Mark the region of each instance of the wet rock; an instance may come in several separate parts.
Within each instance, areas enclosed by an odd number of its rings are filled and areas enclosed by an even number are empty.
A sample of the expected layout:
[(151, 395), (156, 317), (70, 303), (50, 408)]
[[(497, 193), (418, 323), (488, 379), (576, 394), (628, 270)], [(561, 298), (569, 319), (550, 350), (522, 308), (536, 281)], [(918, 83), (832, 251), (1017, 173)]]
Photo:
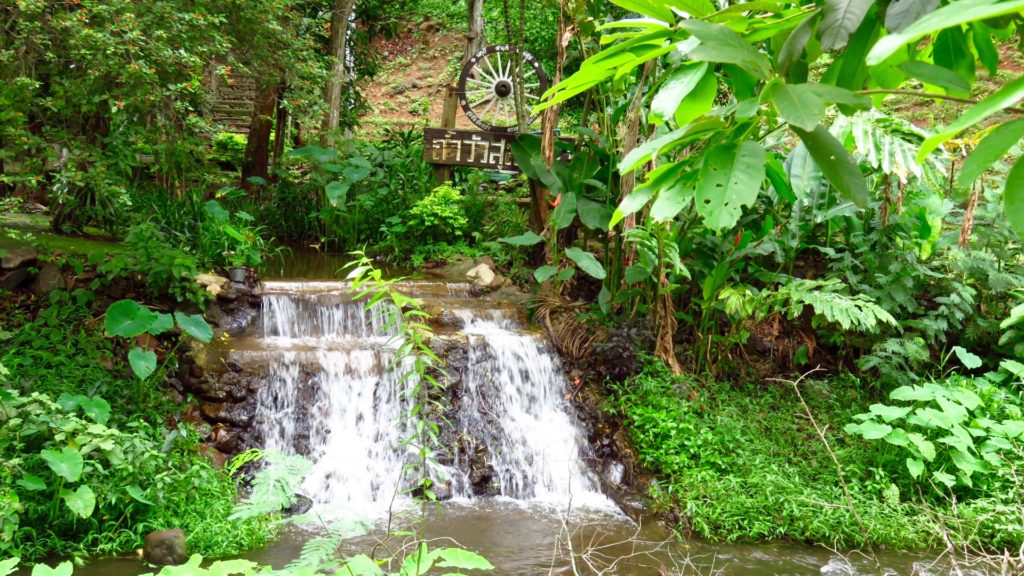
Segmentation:
[(490, 267), (485, 264), (479, 264), (466, 273), (466, 278), (476, 285), (487, 287), (491, 286), (496, 277), (495, 273)]
[(30, 246), (24, 245), (17, 245), (0, 248), (0, 269), (7, 270), (28, 267), (35, 264), (39, 255), (37, 251)]
[(625, 466), (620, 462), (616, 460), (607, 460), (602, 467), (601, 473), (601, 477), (604, 482), (615, 487), (621, 487), (625, 479)]
[(204, 417), (211, 422), (227, 424), (242, 428), (249, 426), (255, 413), (255, 404), (246, 402), (237, 404), (229, 403), (218, 404), (208, 403), (201, 405), (201, 410)]
[(282, 511), (283, 515), (288, 516), (292, 516), (304, 514), (310, 510), (313, 506), (313, 502), (309, 497), (299, 494), (294, 495), (295, 501), (292, 505)]
[(242, 365), (237, 362), (233, 361), (227, 361), (226, 366), (231, 372), (239, 373), (243, 372), (244, 368)]
[(32, 285), (31, 290), (38, 294), (45, 294), (66, 288), (66, 283), (59, 266), (51, 262), (43, 266)]
[(179, 565), (185, 563), (188, 559), (186, 552), (185, 532), (181, 529), (171, 529), (152, 532), (145, 537), (143, 551), (143, 556), (146, 561), (152, 564), (161, 566), (168, 565)]
[(28, 270), (25, 268), (18, 268), (6, 272), (0, 273), (0, 290), (5, 290), (9, 291), (13, 290), (23, 283), (28, 278)]
[(209, 440), (218, 451), (228, 454), (234, 454), (238, 452), (240, 447), (241, 434), (238, 430), (229, 428), (222, 426), (217, 426), (212, 429)]
[(197, 450), (200, 455), (206, 458), (214, 469), (221, 470), (230, 458), (230, 456), (207, 444), (200, 444)]

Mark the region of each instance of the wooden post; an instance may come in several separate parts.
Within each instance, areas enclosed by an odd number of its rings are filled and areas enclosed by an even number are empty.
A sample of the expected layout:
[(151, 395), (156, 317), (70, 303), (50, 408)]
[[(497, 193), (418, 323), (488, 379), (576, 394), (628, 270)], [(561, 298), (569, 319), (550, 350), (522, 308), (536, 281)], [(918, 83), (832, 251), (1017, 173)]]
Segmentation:
[[(454, 85), (449, 84), (446, 88), (445, 99), (442, 112), (441, 124), (440, 128), (455, 128), (456, 124), (456, 115), (458, 107), (458, 99), (457, 90)], [(433, 171), (435, 184), (439, 185), (452, 180), (452, 167), (443, 165), (435, 165)]]

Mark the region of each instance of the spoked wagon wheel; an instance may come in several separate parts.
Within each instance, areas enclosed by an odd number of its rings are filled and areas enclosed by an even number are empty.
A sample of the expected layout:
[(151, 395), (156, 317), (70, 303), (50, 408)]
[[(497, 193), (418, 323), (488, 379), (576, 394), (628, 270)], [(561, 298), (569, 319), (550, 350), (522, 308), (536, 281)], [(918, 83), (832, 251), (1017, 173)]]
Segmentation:
[[(507, 45), (489, 46), (471, 57), (464, 66), (459, 80), (458, 89), (460, 105), (469, 119), (477, 126), (486, 131), (512, 133), (519, 131), (515, 103), (515, 54), (521, 54), (523, 66), (523, 101), (528, 110), (540, 102), (541, 95), (548, 89), (548, 78), (537, 60), (529, 53)], [(529, 119), (530, 125), (537, 119), (535, 115)]]

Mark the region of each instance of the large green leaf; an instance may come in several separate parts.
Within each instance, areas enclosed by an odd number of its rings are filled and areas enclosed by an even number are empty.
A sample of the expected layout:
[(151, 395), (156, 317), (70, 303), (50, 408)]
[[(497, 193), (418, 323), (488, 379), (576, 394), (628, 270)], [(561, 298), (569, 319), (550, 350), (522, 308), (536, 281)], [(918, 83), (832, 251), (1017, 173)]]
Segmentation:
[(132, 300), (125, 299), (115, 302), (108, 307), (104, 320), (105, 329), (108, 335), (133, 338), (147, 332), (158, 320), (158, 314)]
[(793, 126), (809, 131), (813, 130), (821, 121), (825, 113), (825, 106), (823, 101), (809, 84), (792, 84), (776, 83), (770, 89), (770, 97), (778, 112), (786, 122)]
[(89, 486), (81, 485), (74, 491), (66, 489), (61, 490), (60, 495), (64, 500), (69, 509), (81, 518), (87, 518), (92, 515), (95, 507), (96, 499), (94, 492)]
[(699, 20), (690, 19), (683, 21), (678, 25), (700, 40), (700, 45), (691, 49), (688, 54), (692, 60), (735, 64), (761, 80), (768, 80), (771, 75), (771, 67), (767, 57), (758, 51), (739, 34), (728, 27)]
[(26, 472), (27, 473), (23, 473), (22, 478), (16, 481), (17, 485), (29, 491), (39, 491), (47, 489), (47, 484), (43, 479)]
[(789, 35), (783, 44), (779, 52), (778, 59), (779, 69), (782, 74), (786, 74), (792, 65), (800, 60), (812, 35), (819, 16), (819, 11), (814, 11), (799, 24)]
[(968, 94), (971, 88), (969, 83), (961, 76), (950, 69), (925, 62), (914, 60), (910, 60), (899, 64), (898, 68), (909, 76), (925, 83), (939, 87), (953, 93)]
[(179, 311), (174, 313), (174, 317), (178, 325), (185, 333), (202, 342), (210, 342), (213, 336), (213, 329), (201, 314), (189, 315)]
[(557, 229), (560, 230), (567, 228), (573, 223), (577, 212), (577, 198), (575, 194), (570, 192), (564, 192), (558, 196), (559, 199), (558, 204), (553, 211), (552, 216), (557, 222)]
[(861, 436), (869, 440), (877, 440), (886, 437), (893, 429), (890, 425), (870, 420), (857, 424), (853, 423), (845, 425), (844, 430), (849, 434), (853, 434)]
[(1016, 161), (1008, 176), (1003, 193), (1004, 212), (1011, 225), (1020, 237), (1024, 239), (1024, 155)]
[(77, 482), (81, 476), (84, 464), (84, 460), (81, 454), (76, 450), (65, 445), (59, 453), (56, 450), (44, 449), (39, 452), (41, 456), (51, 470), (56, 474), (69, 482)]
[(808, 151), (830, 182), (840, 193), (844, 197), (862, 208), (867, 206), (869, 194), (865, 180), (859, 166), (846, 149), (829, 131), (822, 126), (818, 126), (813, 131), (807, 132), (794, 127), (793, 129), (804, 143)]
[(663, 221), (672, 220), (692, 199), (695, 191), (691, 179), (675, 178), (659, 189), (657, 197), (650, 210), (650, 215), (654, 220)]
[(743, 207), (752, 205), (759, 193), (765, 177), (765, 150), (754, 141), (746, 141), (738, 145), (717, 146), (707, 153), (696, 186), (696, 208), (708, 228), (718, 231), (730, 228), (739, 220)]
[(901, 32), (920, 18), (925, 15), (935, 10), (940, 5), (940, 0), (896, 0), (890, 3), (886, 11), (885, 22), (885, 28), (891, 32)]
[(819, 29), (819, 35), (823, 51), (829, 51), (845, 47), (851, 36), (861, 24), (872, 5), (873, 0), (825, 0), (822, 19)]
[(593, 254), (576, 247), (565, 249), (565, 255), (578, 265), (586, 273), (596, 279), (601, 280), (605, 279), (606, 275), (605, 269)]
[(794, 193), (797, 198), (809, 197), (822, 183), (825, 176), (810, 154), (805, 144), (801, 143), (792, 150), (787, 158), (786, 165), (790, 184)]
[(325, 188), (325, 194), (331, 206), (335, 208), (343, 207), (346, 203), (347, 199), (347, 194), (351, 186), (351, 183), (347, 181), (339, 181), (330, 182)]
[(663, 122), (674, 116), (677, 109), (698, 84), (707, 72), (708, 66), (707, 62), (694, 62), (679, 66), (663, 84), (654, 97), (651, 104), (652, 119)]
[(157, 358), (155, 352), (150, 350), (144, 350), (139, 347), (134, 347), (129, 351), (128, 358), (129, 363), (132, 370), (139, 379), (144, 380), (154, 373), (157, 366)]
[(545, 240), (540, 236), (531, 231), (528, 231), (520, 235), (511, 237), (504, 237), (497, 240), (499, 242), (517, 246), (532, 246)]
[(71, 561), (66, 561), (61, 563), (57, 567), (52, 568), (42, 563), (36, 564), (33, 568), (31, 576), (71, 576), (73, 573), (73, 565)]
[(442, 568), (453, 568), (463, 570), (493, 570), (494, 566), (483, 556), (467, 550), (459, 548), (443, 548), (433, 552), (441, 559), (436, 565)]
[(613, 3), (629, 11), (645, 16), (668, 22), (674, 21), (674, 15), (670, 8), (668, 3), (657, 0), (612, 0)]
[(20, 557), (12, 557), (0, 561), (0, 576), (8, 576), (16, 571), (18, 565), (20, 561)]
[(534, 277), (539, 284), (544, 282), (553, 276), (558, 272), (558, 268), (552, 265), (543, 265), (534, 270)]
[(965, 160), (958, 176), (958, 183), (964, 187), (970, 187), (992, 165), (1006, 155), (1012, 146), (1024, 138), (1024, 119), (1017, 119), (1001, 125), (982, 139), (978, 145)]
[(947, 28), (951, 28), (975, 21), (985, 20), (1004, 15), (1018, 13), (1024, 9), (1024, 0), (958, 0), (922, 16), (901, 31), (884, 37), (876, 43), (869, 53), (866, 60), (867, 64), (873, 66), (879, 64), (901, 48), (926, 36)]
[(978, 124), (990, 116), (1006, 108), (1014, 105), (1024, 97), (1024, 74), (1004, 86), (988, 97), (975, 104), (942, 131), (930, 137), (923, 142), (917, 156), (917, 160), (920, 164), (935, 149), (964, 130)]
[(581, 197), (577, 200), (577, 210), (581, 222), (588, 228), (594, 230), (607, 230), (609, 222), (611, 218), (611, 211), (604, 204)]
[(639, 188), (624, 198), (614, 212), (609, 223), (609, 230), (624, 218), (634, 213), (642, 208), (649, 202), (653, 195), (654, 189), (648, 186), (644, 186)]
[(975, 58), (969, 47), (966, 35), (961, 28), (956, 27), (940, 31), (935, 37), (932, 46), (932, 60), (937, 65), (952, 71), (966, 81), (973, 83), (976, 71)]

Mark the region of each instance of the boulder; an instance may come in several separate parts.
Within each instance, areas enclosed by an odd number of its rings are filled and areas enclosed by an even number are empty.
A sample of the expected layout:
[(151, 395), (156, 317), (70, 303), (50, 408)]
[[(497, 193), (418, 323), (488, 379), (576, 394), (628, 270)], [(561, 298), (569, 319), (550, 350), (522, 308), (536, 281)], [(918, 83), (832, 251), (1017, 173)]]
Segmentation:
[(40, 294), (45, 294), (66, 288), (66, 283), (59, 266), (51, 262), (43, 266), (32, 285), (33, 292)]
[(255, 414), (255, 405), (251, 403), (230, 404), (232, 403), (218, 404), (205, 403), (201, 405), (201, 410), (206, 419), (215, 423), (222, 423), (242, 428), (249, 426)]
[(25, 281), (28, 276), (28, 272), (27, 268), (18, 268), (4, 272), (0, 272), (0, 290), (5, 290), (10, 291), (15, 289)]
[(181, 529), (172, 529), (152, 532), (147, 535), (144, 541), (143, 556), (146, 561), (152, 564), (161, 566), (168, 565), (177, 565), (184, 564), (188, 559), (186, 552), (185, 532)]
[(466, 278), (470, 280), (474, 285), (489, 287), (495, 281), (496, 275), (494, 271), (486, 264), (480, 264), (475, 267), (466, 273)]
[(0, 250), (0, 269), (9, 270), (31, 266), (36, 263), (39, 255), (37, 251), (30, 246), (24, 245), (16, 245), (14, 246), (6, 246)]

